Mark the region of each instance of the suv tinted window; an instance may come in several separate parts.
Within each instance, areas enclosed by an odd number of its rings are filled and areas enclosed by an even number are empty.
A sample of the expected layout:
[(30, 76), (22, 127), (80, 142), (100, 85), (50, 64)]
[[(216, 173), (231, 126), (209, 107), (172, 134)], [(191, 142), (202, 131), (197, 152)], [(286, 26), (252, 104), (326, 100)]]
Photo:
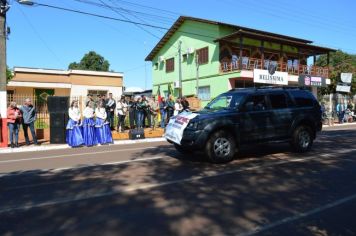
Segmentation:
[(271, 108), (274, 109), (280, 109), (287, 108), (288, 106), (288, 97), (283, 93), (273, 93), (269, 95), (270, 102), (271, 104)]
[(251, 95), (247, 100), (244, 106), (244, 110), (247, 111), (262, 111), (267, 109), (266, 101), (265, 100), (265, 95)]
[(309, 92), (301, 90), (291, 90), (290, 92), (292, 96), (293, 96), (297, 106), (300, 107), (312, 107), (314, 104), (314, 100), (315, 100), (313, 95)]

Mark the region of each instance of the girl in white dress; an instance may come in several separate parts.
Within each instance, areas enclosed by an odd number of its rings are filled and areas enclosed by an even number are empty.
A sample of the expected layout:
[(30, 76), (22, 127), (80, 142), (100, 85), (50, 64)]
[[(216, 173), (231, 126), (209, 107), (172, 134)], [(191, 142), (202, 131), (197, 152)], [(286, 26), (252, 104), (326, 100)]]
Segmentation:
[(69, 146), (74, 147), (78, 147), (83, 145), (84, 143), (82, 132), (81, 119), (81, 115), (80, 110), (78, 106), (78, 101), (72, 101), (71, 105), (68, 111), (69, 116), (69, 120), (67, 125), (66, 128), (66, 141)]
[(96, 136), (98, 143), (102, 144), (108, 144), (113, 142), (112, 137), (110, 126), (110, 124), (107, 120), (107, 115), (104, 102), (100, 101), (98, 106), (95, 110), (96, 117), (95, 124), (95, 130)]

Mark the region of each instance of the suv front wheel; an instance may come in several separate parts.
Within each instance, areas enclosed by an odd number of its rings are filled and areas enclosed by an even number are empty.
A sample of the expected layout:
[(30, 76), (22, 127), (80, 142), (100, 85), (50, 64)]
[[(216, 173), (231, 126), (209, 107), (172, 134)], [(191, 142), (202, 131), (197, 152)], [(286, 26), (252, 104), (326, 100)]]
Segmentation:
[(214, 163), (224, 163), (233, 160), (235, 153), (236, 146), (234, 138), (231, 135), (224, 131), (218, 131), (214, 133), (213, 134), (209, 139), (206, 146), (205, 151), (210, 161)]
[(313, 135), (312, 130), (310, 127), (306, 126), (298, 126), (294, 131), (292, 137), (291, 144), (295, 151), (300, 152), (305, 152), (310, 150), (312, 146), (313, 142)]

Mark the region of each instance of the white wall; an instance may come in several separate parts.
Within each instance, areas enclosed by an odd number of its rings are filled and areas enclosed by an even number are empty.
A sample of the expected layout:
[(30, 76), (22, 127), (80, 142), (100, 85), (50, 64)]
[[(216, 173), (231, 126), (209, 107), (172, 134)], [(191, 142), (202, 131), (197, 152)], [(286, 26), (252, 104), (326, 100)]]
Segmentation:
[(88, 90), (99, 90), (108, 91), (108, 93), (112, 93), (114, 98), (117, 98), (121, 96), (123, 92), (122, 89), (123, 91), (122, 87), (118, 87), (100, 86), (92, 86), (76, 85), (72, 85), (71, 92), (71, 96), (82, 96), (86, 97)]

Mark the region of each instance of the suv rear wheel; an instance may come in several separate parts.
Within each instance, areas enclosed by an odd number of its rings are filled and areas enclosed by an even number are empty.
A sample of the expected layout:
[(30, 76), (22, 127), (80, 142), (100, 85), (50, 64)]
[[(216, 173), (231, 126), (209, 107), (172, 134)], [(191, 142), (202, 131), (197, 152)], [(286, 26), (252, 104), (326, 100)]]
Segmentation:
[(235, 154), (236, 146), (234, 138), (231, 135), (224, 131), (218, 131), (211, 135), (211, 136), (208, 141), (206, 146), (205, 151), (210, 161), (214, 163), (224, 163), (233, 160)]
[(313, 142), (313, 133), (311, 128), (307, 126), (298, 126), (294, 131), (292, 137), (291, 144), (295, 151), (300, 152), (305, 152), (310, 150), (312, 146)]

